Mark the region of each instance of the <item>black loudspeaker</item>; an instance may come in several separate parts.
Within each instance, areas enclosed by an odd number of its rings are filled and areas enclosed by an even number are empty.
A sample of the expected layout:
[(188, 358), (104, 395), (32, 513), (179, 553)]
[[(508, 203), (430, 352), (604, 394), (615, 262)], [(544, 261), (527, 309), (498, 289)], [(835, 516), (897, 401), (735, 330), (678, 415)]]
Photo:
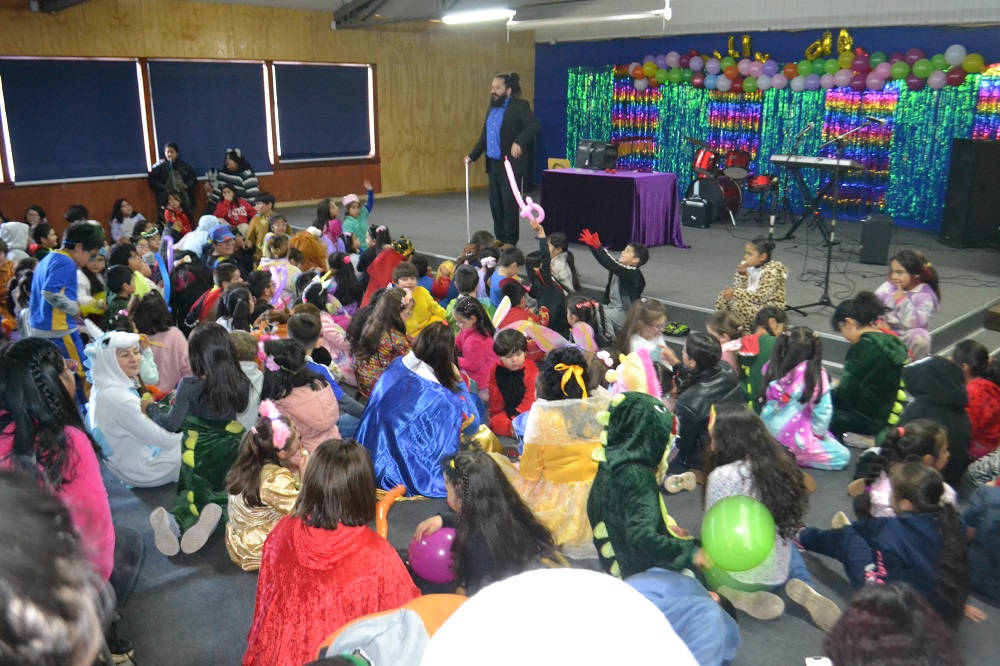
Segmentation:
[(602, 141), (583, 139), (578, 142), (576, 162), (576, 168), (582, 168), (600, 170), (615, 168), (618, 156), (618, 148), (616, 144)]
[(870, 215), (862, 221), (862, 226), (860, 246), (860, 262), (864, 264), (873, 264), (885, 266), (888, 262), (888, 256), (891, 237), (894, 227), (894, 222), (891, 217), (880, 215)]
[(952, 154), (940, 238), (941, 242), (951, 246), (965, 248), (985, 247), (1000, 244), (1000, 209), (997, 205), (997, 198), (1000, 194), (1000, 141), (986, 141), (962, 139), (954, 139), (952, 146)]
[(683, 226), (701, 228), (705, 228), (709, 227), (714, 216), (714, 212), (712, 202), (701, 198), (685, 198), (682, 203), (681, 217)]

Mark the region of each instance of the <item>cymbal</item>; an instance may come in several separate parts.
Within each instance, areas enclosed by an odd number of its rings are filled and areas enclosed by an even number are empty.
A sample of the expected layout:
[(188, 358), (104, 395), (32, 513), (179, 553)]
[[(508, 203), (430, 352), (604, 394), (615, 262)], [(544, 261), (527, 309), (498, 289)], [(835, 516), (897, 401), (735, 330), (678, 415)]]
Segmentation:
[(696, 146), (707, 149), (709, 148), (709, 145), (703, 141), (692, 137), (685, 137), (686, 140)]

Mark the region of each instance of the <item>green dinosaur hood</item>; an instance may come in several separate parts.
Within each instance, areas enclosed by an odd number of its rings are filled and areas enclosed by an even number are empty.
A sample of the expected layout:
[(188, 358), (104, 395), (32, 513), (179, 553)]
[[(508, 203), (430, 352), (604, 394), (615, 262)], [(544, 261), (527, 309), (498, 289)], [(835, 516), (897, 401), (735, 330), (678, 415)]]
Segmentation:
[(617, 395), (612, 399), (609, 411), (599, 417), (598, 421), (606, 424), (605, 464), (612, 469), (625, 465), (635, 464), (648, 468), (663, 467), (673, 446), (676, 419), (662, 401), (645, 393), (629, 392)]
[(888, 358), (893, 362), (901, 365), (909, 362), (909, 355), (904, 343), (899, 337), (888, 333), (866, 333), (862, 335), (862, 341), (876, 349)]

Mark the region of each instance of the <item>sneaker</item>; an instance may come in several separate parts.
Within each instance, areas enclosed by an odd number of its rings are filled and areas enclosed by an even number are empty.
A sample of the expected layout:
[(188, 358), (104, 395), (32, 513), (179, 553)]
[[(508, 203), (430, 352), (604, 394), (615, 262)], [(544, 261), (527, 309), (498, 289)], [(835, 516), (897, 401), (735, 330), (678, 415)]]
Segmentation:
[(815, 624), (824, 631), (829, 631), (836, 623), (841, 615), (841, 610), (833, 601), (823, 596), (812, 587), (799, 579), (791, 579), (786, 583), (785, 588), (786, 593), (789, 598), (806, 609)]
[(158, 551), (169, 557), (177, 555), (180, 550), (179, 536), (180, 530), (175, 517), (162, 507), (157, 507), (150, 515), (150, 522), (154, 532), (154, 543)]
[(121, 664), (131, 659), (134, 655), (134, 647), (131, 642), (119, 636), (118, 631), (118, 621), (114, 620), (110, 625), (105, 633), (105, 639), (112, 657), (114, 664)]
[(873, 436), (860, 435), (860, 434), (848, 432), (844, 434), (843, 441), (844, 445), (849, 447), (861, 449), (868, 449), (875, 446), (875, 440)]
[(726, 598), (738, 609), (759, 620), (771, 620), (776, 619), (784, 613), (785, 604), (781, 598), (774, 594), (762, 591), (754, 592), (744, 592), (725, 586), (720, 586), (717, 590), (718, 594)]
[(833, 517), (831, 522), (833, 529), (839, 529), (851, 525), (851, 521), (846, 514), (842, 511), (838, 511)]
[(669, 476), (664, 480), (664, 488), (670, 493), (677, 493), (683, 490), (692, 491), (697, 487), (697, 478), (693, 472), (688, 471), (683, 473)]
[(180, 548), (184, 553), (189, 554), (196, 552), (204, 546), (220, 521), (222, 514), (222, 508), (217, 504), (211, 503), (204, 506), (201, 511), (197, 523), (187, 530), (181, 539)]

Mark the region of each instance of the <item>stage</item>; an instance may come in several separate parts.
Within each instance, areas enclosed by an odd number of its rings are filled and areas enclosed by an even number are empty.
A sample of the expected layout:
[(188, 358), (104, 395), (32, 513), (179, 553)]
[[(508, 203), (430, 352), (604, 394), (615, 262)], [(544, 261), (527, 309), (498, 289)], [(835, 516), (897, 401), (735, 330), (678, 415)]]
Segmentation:
[[(736, 215), (737, 224), (717, 222), (707, 229), (685, 227), (681, 230), (688, 249), (666, 246), (650, 248), (650, 261), (643, 269), (647, 285), (645, 295), (665, 302), (671, 319), (688, 325), (693, 329), (703, 329), (705, 318), (713, 309), (718, 292), (731, 284), (735, 267), (741, 260), (746, 240), (768, 233), (768, 225), (756, 223), (756, 208)], [(888, 254), (907, 248), (924, 252), (939, 272), (943, 297), (940, 309), (932, 319), (935, 354), (966, 337), (975, 336), (992, 352), (1000, 347), (1000, 334), (982, 330), (983, 312), (1000, 302), (1000, 251), (989, 249), (955, 249), (939, 243), (937, 234), (895, 227)], [(453, 259), (461, 250), (466, 237), (465, 193), (458, 193), (382, 198), (377, 197), (370, 220), (387, 225), (393, 236), (404, 235), (435, 264), (444, 258)], [(787, 295), (789, 306), (817, 302), (821, 296), (826, 253), (820, 231), (803, 222), (792, 240), (778, 242), (774, 257), (788, 267)], [(837, 222), (834, 238), (842, 243), (834, 248), (829, 294), (835, 305), (862, 290), (874, 290), (886, 279), (886, 267), (859, 263), (860, 222)], [(836, 374), (848, 346), (845, 340), (831, 329), (830, 320), (834, 308), (812, 307), (806, 317), (789, 312), (791, 323), (810, 326), (824, 337), (825, 357), (831, 372)], [(607, 277), (584, 245), (574, 244), (572, 248), (584, 287), (595, 294), (603, 293)], [(486, 189), (471, 192), (471, 230), (493, 229)], [(305, 228), (314, 216), (314, 206), (283, 209), (279, 201), (276, 208), (296, 227)], [(532, 231), (522, 218), (519, 247), (526, 252), (537, 248)], [(784, 235), (793, 221), (788, 215), (775, 226), (775, 238)], [(527, 194), (538, 200), (538, 190)]]

